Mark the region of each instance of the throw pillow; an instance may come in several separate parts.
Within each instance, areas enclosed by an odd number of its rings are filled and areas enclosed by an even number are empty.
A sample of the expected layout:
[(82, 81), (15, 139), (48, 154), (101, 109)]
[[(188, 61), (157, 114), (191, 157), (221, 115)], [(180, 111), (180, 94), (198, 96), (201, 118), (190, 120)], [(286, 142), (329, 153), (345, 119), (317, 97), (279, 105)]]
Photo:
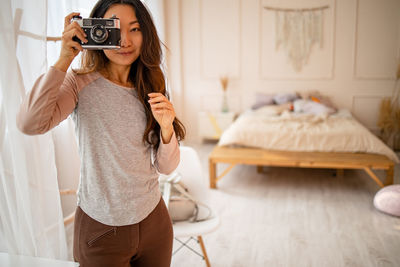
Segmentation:
[(376, 194), (374, 198), (374, 204), (375, 208), (385, 213), (396, 216), (400, 216), (400, 185), (391, 185), (383, 188), (379, 190)]

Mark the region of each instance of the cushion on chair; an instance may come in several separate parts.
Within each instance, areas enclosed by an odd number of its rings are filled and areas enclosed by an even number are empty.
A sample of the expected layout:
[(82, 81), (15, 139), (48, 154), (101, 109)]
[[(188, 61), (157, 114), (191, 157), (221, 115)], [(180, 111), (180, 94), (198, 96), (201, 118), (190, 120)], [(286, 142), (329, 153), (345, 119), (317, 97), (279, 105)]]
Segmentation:
[(400, 185), (391, 185), (383, 188), (377, 192), (374, 198), (374, 204), (375, 208), (385, 213), (396, 216), (400, 216)]

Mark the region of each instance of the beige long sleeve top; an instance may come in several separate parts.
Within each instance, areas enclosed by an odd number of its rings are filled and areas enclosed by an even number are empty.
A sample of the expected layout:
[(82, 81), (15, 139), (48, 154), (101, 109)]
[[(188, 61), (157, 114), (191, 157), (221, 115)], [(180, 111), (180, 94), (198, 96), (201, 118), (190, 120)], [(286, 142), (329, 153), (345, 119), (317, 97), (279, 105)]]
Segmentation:
[(75, 129), (78, 140), (81, 166), (79, 187), (77, 192), (78, 204), (84, 212), (94, 219), (104, 224), (116, 226), (128, 225), (140, 222), (155, 208), (161, 197), (158, 184), (158, 172), (168, 174), (176, 168), (179, 162), (179, 149), (177, 139), (174, 133), (169, 143), (165, 145), (162, 141), (152, 161), (152, 146), (142, 143), (142, 138), (146, 124), (144, 107), (138, 99), (136, 91), (131, 88), (120, 86), (106, 79), (98, 72), (78, 75), (71, 71), (66, 73), (51, 67), (49, 71), (38, 78), (31, 91), (26, 96), (17, 115), (17, 126), (23, 132), (30, 135), (45, 133), (71, 115), (75, 125)]

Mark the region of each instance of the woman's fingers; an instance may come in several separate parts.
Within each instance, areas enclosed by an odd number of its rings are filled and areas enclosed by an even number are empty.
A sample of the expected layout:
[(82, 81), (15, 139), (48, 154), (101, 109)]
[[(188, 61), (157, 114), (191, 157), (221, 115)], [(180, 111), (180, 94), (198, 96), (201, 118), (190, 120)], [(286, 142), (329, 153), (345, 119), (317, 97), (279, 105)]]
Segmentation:
[(81, 40), (83, 44), (84, 43), (88, 42), (88, 40), (86, 38), (86, 34), (80, 29), (72, 28), (71, 30), (66, 33), (66, 34), (68, 37), (68, 38), (73, 40), (73, 36), (74, 38), (75, 36)]
[(83, 30), (79, 25), (78, 23), (74, 22), (73, 22), (64, 30), (63, 35), (64, 36), (67, 38), (71, 38), (71, 39), (75, 36), (76, 36), (83, 42), (87, 42), (86, 35), (86, 34)]
[(150, 99), (149, 102), (152, 109), (165, 109), (172, 110), (173, 112), (173, 107), (171, 103), (163, 96), (164, 97), (157, 97), (153, 99)]
[[(79, 15), (81, 13), (77, 12), (73, 12), (71, 13), (65, 17), (64, 26), (63, 39), (68, 43), (70, 43), (69, 40), (76, 36), (78, 38), (84, 43), (85, 43), (89, 40), (86, 39), (86, 34), (77, 22), (75, 21), (71, 23), (71, 19), (75, 16)], [(76, 45), (72, 46), (75, 47), (75, 46)], [(81, 50), (83, 49), (78, 49)]]
[(150, 98), (149, 102), (150, 104), (159, 102), (168, 101), (168, 99), (166, 99), (166, 97), (162, 95), (163, 96), (159, 96), (151, 98)]
[(173, 110), (172, 107), (172, 105), (168, 103), (164, 102), (160, 102), (162, 103), (151, 104), (151, 108), (156, 110), (159, 109), (164, 109)]
[(170, 103), (169, 101), (163, 94), (159, 93), (151, 93), (147, 95), (151, 98), (147, 101), (151, 104), (162, 102), (166, 102)]
[(73, 12), (71, 13), (65, 17), (64, 24), (64, 29), (69, 25), (71, 24), (71, 19), (75, 16), (77, 16), (81, 13), (77, 12)]
[(70, 40), (72, 41), (67, 42), (67, 46), (68, 46), (80, 51), (84, 51), (83, 50), (82, 46), (78, 43), (74, 41)]
[[(73, 12), (66, 16), (64, 22), (64, 30), (62, 34), (62, 41), (60, 54), (59, 58), (64, 62), (71, 62), (78, 55), (80, 51), (83, 51), (81, 44), (73, 39), (75, 36), (84, 43), (87, 43), (86, 34), (76, 21), (71, 23), (71, 19), (75, 16), (77, 16), (81, 13), (77, 12)], [(63, 64), (62, 69), (68, 68), (69, 64)]]
[(71, 26), (79, 32), (84, 39), (87, 39), (84, 37), (87, 37), (86, 33), (84, 31), (79, 24), (76, 21), (72, 23)]
[(70, 50), (71, 48), (76, 49), (80, 51), (83, 51), (83, 49), (81, 45), (77, 42), (71, 39), (65, 39), (64, 41), (63, 39), (65, 49)]
[(151, 98), (150, 99), (152, 98), (159, 97), (165, 97), (162, 93), (152, 92), (154, 93), (150, 93), (147, 95)]
[(175, 116), (175, 113), (174, 108), (172, 104), (163, 94), (159, 93), (151, 93), (147, 95), (151, 98), (148, 101), (151, 107), (151, 109), (155, 118), (162, 127), (167, 127), (173, 120)]

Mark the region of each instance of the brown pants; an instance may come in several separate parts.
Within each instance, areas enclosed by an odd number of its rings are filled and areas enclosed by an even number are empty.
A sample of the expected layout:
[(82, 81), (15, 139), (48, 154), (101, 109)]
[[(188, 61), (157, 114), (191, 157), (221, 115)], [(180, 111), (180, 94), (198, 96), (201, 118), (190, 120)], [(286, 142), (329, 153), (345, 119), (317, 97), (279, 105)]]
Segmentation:
[(103, 266), (112, 267), (144, 266), (159, 267), (170, 266), (172, 252), (173, 234), (172, 223), (162, 197), (155, 209), (143, 220), (136, 224), (124, 226), (111, 226), (105, 225), (91, 218), (79, 207), (77, 207), (75, 220), (74, 233), (74, 246), (73, 250), (75, 261), (79, 262), (81, 267), (99, 267)]

